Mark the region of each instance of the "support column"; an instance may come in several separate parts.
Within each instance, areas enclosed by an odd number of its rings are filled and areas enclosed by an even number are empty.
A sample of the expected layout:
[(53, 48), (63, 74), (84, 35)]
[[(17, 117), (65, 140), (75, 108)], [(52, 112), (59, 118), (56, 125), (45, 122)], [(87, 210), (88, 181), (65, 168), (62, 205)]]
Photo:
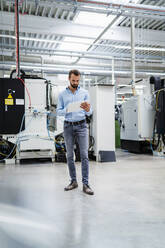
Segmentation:
[(115, 105), (117, 105), (117, 90), (115, 80), (115, 71), (114, 58), (112, 58), (112, 85), (116, 86), (114, 87), (115, 93)]
[(112, 60), (112, 84), (115, 85), (115, 72), (114, 61), (114, 57)]
[(133, 95), (135, 95), (136, 94), (135, 89), (135, 79), (136, 81), (135, 76), (136, 78), (135, 73), (135, 17), (131, 17), (131, 61), (132, 77), (132, 87)]
[(98, 82), (98, 78), (99, 77), (95, 76), (95, 84), (99, 83)]
[(44, 60), (42, 56), (41, 57), (41, 66), (42, 70), (41, 68), (41, 74), (44, 79), (44, 69), (43, 71)]
[(85, 76), (84, 74), (82, 78), (83, 80), (83, 87), (85, 90)]

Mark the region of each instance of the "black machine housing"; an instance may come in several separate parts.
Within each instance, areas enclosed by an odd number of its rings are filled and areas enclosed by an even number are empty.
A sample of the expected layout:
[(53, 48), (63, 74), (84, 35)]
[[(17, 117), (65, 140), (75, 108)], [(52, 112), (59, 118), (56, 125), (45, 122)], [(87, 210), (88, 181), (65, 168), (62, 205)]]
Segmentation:
[(21, 131), (25, 129), (24, 112), (25, 114), (25, 92), (23, 82), (19, 79), (0, 78), (0, 135), (9, 134), (17, 134)]

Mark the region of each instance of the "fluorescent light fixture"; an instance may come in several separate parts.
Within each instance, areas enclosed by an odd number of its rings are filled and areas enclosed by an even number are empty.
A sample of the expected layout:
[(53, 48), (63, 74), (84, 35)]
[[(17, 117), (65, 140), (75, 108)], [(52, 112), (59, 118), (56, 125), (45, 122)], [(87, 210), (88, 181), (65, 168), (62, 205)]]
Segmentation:
[(90, 25), (96, 26), (97, 23), (97, 26), (104, 27), (107, 25), (114, 19), (114, 15), (110, 15), (108, 16), (105, 14), (95, 13), (89, 12), (91, 13), (85, 12), (80, 12), (74, 22), (79, 24)]
[[(124, 97), (124, 99), (120, 98), (122, 97), (117, 97), (117, 100), (122, 100), (122, 101), (125, 100), (131, 99), (129, 98)], [(124, 94), (123, 93), (123, 95), (124, 95)]]
[[(64, 38), (62, 42), (61, 41), (60, 49), (64, 50), (68, 50), (69, 48), (69, 50), (78, 51), (86, 51), (87, 49), (91, 43), (90, 41), (89, 43), (89, 39), (84, 39), (78, 38), (66, 37), (68, 38)], [(69, 47), (68, 45), (69, 42)]]
[[(127, 93), (123, 92), (118, 92), (115, 94), (119, 95), (123, 95)], [(129, 92), (128, 94), (130, 94)]]
[[(56, 43), (68, 43), (75, 44), (90, 45), (91, 43), (90, 44), (89, 39), (85, 38), (87, 39), (80, 38), (68, 37), (64, 40), (61, 41), (59, 40), (42, 39), (40, 38), (29, 37), (20, 36), (19, 39), (22, 40), (32, 41), (41, 42)], [(0, 37), (5, 38), (17, 39), (15, 38), (17, 37), (10, 35), (6, 35), (0, 34)]]
[(161, 72), (163, 73), (159, 72), (145, 72), (146, 75), (154, 75), (161, 76), (165, 76), (165, 73)]
[[(135, 50), (144, 51), (156, 51), (165, 52), (165, 48), (161, 48), (151, 47), (139, 47), (137, 46), (136, 45)], [(117, 49), (126, 49), (130, 50), (131, 48), (131, 46), (127, 46), (117, 45), (108, 45), (110, 46)], [(98, 43), (97, 45), (99, 45)], [(102, 45), (103, 47), (103, 44)]]
[(136, 90), (137, 89), (142, 89), (147, 87), (144, 85), (135, 85)]
[(131, 85), (125, 84), (121, 84), (116, 87), (133, 87)]
[[(98, 13), (86, 12), (80, 11), (76, 18), (75, 18), (74, 22), (79, 24), (90, 25), (96, 26), (96, 24), (101, 27), (105, 27), (117, 16), (115, 15), (110, 15)], [(120, 4), (126, 4), (131, 2), (131, 0), (120, 0)], [(84, 5), (84, 7), (91, 8), (95, 9), (97, 7), (96, 6)], [(101, 9), (105, 9), (105, 7), (97, 6), (98, 7), (97, 8)], [(105, 1), (104, 2), (104, 3), (108, 3), (110, 6), (109, 0)], [(136, 3), (140, 0), (135, 0), (134, 3)], [(120, 18), (121, 19), (124, 17), (120, 17), (118, 20), (118, 22)], [(98, 0), (98, 2), (102, 2), (102, 0), (100, 1)], [(114, 27), (116, 23), (114, 23), (113, 25)]]

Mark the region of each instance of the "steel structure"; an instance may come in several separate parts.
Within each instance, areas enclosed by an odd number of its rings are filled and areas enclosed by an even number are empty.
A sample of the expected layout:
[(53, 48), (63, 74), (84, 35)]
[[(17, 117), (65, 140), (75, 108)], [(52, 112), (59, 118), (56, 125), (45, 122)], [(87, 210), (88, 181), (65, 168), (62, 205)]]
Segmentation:
[[(26, 0), (20, 0), (19, 4), (20, 34), (20, 64), (21, 68), (28, 72), (32, 72), (34, 68), (37, 73), (57, 74), (58, 73), (67, 73), (70, 68), (74, 67), (80, 69), (84, 75), (93, 76), (98, 76), (98, 81), (102, 80), (103, 76), (110, 76), (114, 71), (114, 77), (121, 78), (129, 77), (128, 83), (131, 79), (131, 47), (135, 49), (132, 53), (132, 57), (135, 57), (132, 68), (136, 69), (136, 77), (142, 77), (151, 75), (155, 73), (160, 76), (164, 76), (165, 51), (164, 38), (165, 24), (164, 20), (165, 16), (165, 2), (162, 0), (155, 1), (147, 0), (140, 0), (133, 3), (130, 1), (114, 1), (98, 0), (94, 1), (80, 0), (72, 1), (74, 0), (42, 0), (38, 1)], [(15, 7), (13, 0), (1, 0), (0, 9), (0, 54), (1, 60), (0, 65), (0, 69), (8, 72), (12, 70), (15, 64), (15, 29), (14, 25)], [(106, 25), (100, 25), (99, 20), (94, 24), (90, 23), (86, 24), (76, 22), (77, 18), (82, 12), (88, 14), (99, 14), (99, 16), (109, 17), (111, 21)], [(134, 18), (134, 45), (131, 46), (131, 18)], [(81, 50), (79, 45), (83, 45), (85, 48)], [(66, 44), (67, 50), (61, 47)], [(71, 46), (75, 46), (73, 50)]]

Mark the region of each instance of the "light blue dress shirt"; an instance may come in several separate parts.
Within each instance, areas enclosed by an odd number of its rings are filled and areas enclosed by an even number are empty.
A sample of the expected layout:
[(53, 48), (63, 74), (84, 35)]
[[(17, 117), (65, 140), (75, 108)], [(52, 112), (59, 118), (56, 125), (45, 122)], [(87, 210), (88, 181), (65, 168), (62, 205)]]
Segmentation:
[(84, 120), (86, 115), (88, 115), (88, 116), (92, 114), (92, 109), (90, 106), (90, 111), (88, 112), (82, 109), (81, 111), (67, 113), (67, 107), (69, 103), (78, 102), (82, 102), (86, 101), (89, 102), (89, 96), (88, 91), (78, 86), (78, 87), (74, 93), (67, 87), (64, 91), (59, 94), (58, 100), (57, 111), (57, 115), (61, 115), (65, 116), (65, 120), (67, 121), (74, 122)]

